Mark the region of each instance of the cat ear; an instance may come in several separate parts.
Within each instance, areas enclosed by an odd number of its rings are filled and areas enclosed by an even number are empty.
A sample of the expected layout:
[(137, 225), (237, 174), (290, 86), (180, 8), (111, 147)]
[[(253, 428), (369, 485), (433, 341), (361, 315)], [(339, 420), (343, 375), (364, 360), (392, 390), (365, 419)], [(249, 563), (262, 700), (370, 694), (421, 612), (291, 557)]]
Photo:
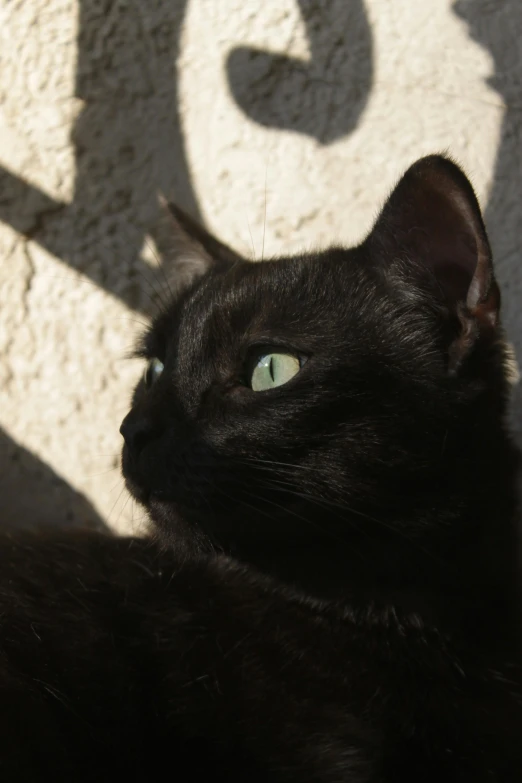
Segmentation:
[(166, 259), (166, 272), (170, 288), (178, 291), (190, 285), (211, 269), (225, 271), (234, 264), (245, 259), (212, 235), (195, 220), (174, 203), (168, 201), (160, 194), (161, 219), (157, 233), (157, 240), (161, 255)]
[(452, 346), (453, 358), (457, 360), (462, 357), (480, 332), (497, 326), (500, 303), (500, 292), (493, 275), (491, 252), (479, 206), (471, 184), (459, 167), (450, 160), (441, 156), (429, 156), (418, 161), (407, 170), (387, 201), (367, 241), (373, 255), (392, 263), (398, 259), (413, 279), (430, 279), (437, 284), (433, 288), (446, 306), (458, 316), (462, 330)]

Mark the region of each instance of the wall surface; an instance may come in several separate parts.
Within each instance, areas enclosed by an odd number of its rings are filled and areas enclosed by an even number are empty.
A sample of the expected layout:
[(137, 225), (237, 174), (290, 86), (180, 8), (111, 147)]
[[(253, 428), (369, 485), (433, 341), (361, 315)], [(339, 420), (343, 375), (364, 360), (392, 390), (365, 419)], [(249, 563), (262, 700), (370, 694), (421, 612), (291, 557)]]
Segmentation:
[[(522, 213), (522, 5), (520, 0), (293, 0), (146, 0), (0, 0), (0, 505), (4, 522), (21, 525), (37, 519), (62, 523), (104, 522), (119, 530), (138, 528), (142, 514), (127, 496), (118, 472), (119, 426), (141, 365), (123, 358), (164, 287), (154, 236), (158, 190), (166, 193), (240, 250), (257, 258), (336, 241), (350, 243), (363, 236), (397, 176), (416, 156), (448, 149), (469, 171), (484, 207), (504, 297), (504, 320), (520, 359), (522, 355), (522, 276), (518, 234)], [(515, 389), (515, 425), (522, 431), (522, 409)]]

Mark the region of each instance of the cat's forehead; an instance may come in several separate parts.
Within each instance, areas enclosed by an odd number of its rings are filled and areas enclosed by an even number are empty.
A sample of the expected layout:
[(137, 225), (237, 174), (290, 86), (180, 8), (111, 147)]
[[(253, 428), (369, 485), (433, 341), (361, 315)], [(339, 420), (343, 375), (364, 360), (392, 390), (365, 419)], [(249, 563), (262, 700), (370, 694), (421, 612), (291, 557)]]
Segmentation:
[(357, 290), (361, 275), (360, 265), (354, 251), (343, 251), (313, 254), (254, 263), (245, 262), (233, 265), (225, 272), (211, 274), (204, 278), (185, 300), (179, 315), (179, 322), (183, 331), (193, 328), (196, 323), (201, 327), (205, 325), (210, 334), (228, 330), (234, 335), (246, 330), (255, 332), (302, 329), (312, 320), (324, 317), (327, 312), (330, 318), (335, 318), (336, 311), (346, 311), (346, 298), (342, 292), (352, 293)]
[(180, 297), (173, 299), (169, 308), (155, 323), (148, 336), (146, 354), (172, 358), (177, 367), (194, 373), (205, 363), (230, 364), (241, 360), (252, 345), (275, 345), (303, 352), (330, 349), (349, 340), (354, 350), (359, 349), (376, 327), (376, 314), (382, 314), (382, 305), (391, 306), (376, 277), (374, 267), (359, 248), (351, 249), (331, 249), (318, 253), (253, 263), (246, 261), (232, 264), (225, 271), (210, 271)]

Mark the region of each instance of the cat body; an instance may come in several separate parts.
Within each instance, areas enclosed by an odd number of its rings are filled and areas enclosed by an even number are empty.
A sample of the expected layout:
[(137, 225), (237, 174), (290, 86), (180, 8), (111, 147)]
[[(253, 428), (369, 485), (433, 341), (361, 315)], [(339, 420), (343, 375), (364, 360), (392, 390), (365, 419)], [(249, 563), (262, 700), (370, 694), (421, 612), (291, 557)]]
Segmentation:
[(367, 239), (360, 246), (250, 264), (174, 208), (176, 251), (170, 296), (138, 349), (149, 365), (121, 429), (125, 441), (122, 463), (127, 486), (151, 517), (150, 540), (59, 534), (0, 540), (0, 707), (6, 731), (0, 733), (0, 765), (5, 780), (163, 779), (167, 773), (191, 779), (372, 783), (454, 781), (513, 783), (522, 778), (522, 731), (516, 483), (518, 456), (505, 427), (509, 385), (506, 375), (507, 352), (499, 320), (500, 299), (479, 207), (467, 178), (451, 161), (434, 155), (411, 166), (392, 193)]
[(321, 602), (222, 556), (184, 562), (142, 539), (119, 539), (97, 534), (61, 533), (1, 540), (0, 610), (2, 617), (0, 772), (5, 781), (161, 780), (170, 775), (188, 780), (339, 781), (515, 781), (522, 762), (520, 742), (522, 711), (517, 700), (516, 670), (453, 640), (417, 616), (378, 602), (355, 608), (344, 602)]

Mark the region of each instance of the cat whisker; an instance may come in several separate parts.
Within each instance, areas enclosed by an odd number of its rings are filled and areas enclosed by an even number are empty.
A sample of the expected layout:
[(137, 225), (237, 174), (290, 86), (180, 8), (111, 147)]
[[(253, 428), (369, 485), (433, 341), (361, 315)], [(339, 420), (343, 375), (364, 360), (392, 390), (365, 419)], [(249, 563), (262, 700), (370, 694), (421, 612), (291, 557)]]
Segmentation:
[(113, 467), (106, 470), (93, 473), (86, 474), (82, 476), (83, 479), (87, 479), (97, 477), (111, 473), (118, 469), (118, 465)]
[(125, 486), (123, 486), (116, 500), (112, 506), (108, 515), (107, 514), (106, 522), (109, 527), (110, 527), (110, 525), (111, 517), (125, 490)]
[(112, 494), (120, 484), (123, 484), (123, 489), (125, 486), (124, 481), (121, 475), (120, 475), (119, 479), (110, 490), (110, 494)]
[(128, 503), (132, 498), (132, 497), (129, 493), (121, 509), (120, 510), (116, 523), (120, 522), (121, 517), (124, 512), (126, 507), (127, 507)]
[(262, 467), (262, 465), (284, 467), (294, 470), (300, 470), (312, 472), (314, 468), (310, 466), (300, 465), (290, 463), (280, 462), (272, 460), (267, 460), (256, 458), (245, 458), (241, 461), (244, 463), (250, 463)]
[(250, 510), (255, 510), (253, 511), (259, 512), (268, 518), (272, 519), (271, 515), (259, 508), (239, 497), (232, 497), (227, 493), (217, 484), (211, 484), (211, 486), (229, 500), (230, 500), (234, 503), (239, 502)]
[[(151, 303), (161, 311), (165, 311), (169, 301), (164, 297), (165, 295), (160, 282), (156, 276), (157, 273), (155, 272), (154, 267), (148, 267), (155, 276), (155, 281), (151, 281), (142, 268), (137, 270), (138, 273), (148, 285), (150, 290), (142, 289), (142, 292), (149, 296)], [(153, 292), (154, 296), (149, 292)], [(156, 283), (159, 287), (159, 292)]]
[(267, 206), (267, 176), (268, 164), (267, 162), (265, 169), (264, 197), (264, 215), (263, 232), (262, 247), (261, 262), (265, 261), (264, 260), (264, 252), (265, 242), (266, 228)]
[(140, 326), (144, 329), (149, 329), (150, 327), (150, 323), (147, 323), (138, 319), (130, 317), (131, 316), (121, 316), (115, 319), (116, 320), (123, 320), (132, 322), (139, 325)]
[[(426, 555), (433, 561), (445, 567), (449, 567), (449, 563), (442, 560), (424, 547), (405, 531), (381, 519), (377, 518), (355, 509), (345, 504), (335, 502), (325, 498), (321, 498), (309, 493), (299, 492), (289, 483), (273, 479), (272, 484), (274, 489), (282, 491), (329, 510), (335, 510), (351, 516), (356, 516), (382, 527), (402, 538), (406, 540), (419, 551)], [(356, 526), (357, 530), (363, 533), (366, 532), (362, 526)], [(343, 518), (339, 512), (336, 518), (341, 519)], [(354, 524), (353, 518), (349, 523)], [(267, 487), (271, 486), (267, 483)]]
[[(337, 535), (332, 531), (322, 526), (310, 519), (289, 508), (277, 503), (273, 500), (269, 500), (264, 496), (252, 495), (264, 503), (268, 503), (278, 509), (284, 511), (285, 515), (289, 514), (304, 522), (310, 526), (333, 539), (344, 546), (348, 546), (352, 547), (352, 542), (345, 539)], [(256, 508), (257, 512), (261, 509)], [(268, 484), (266, 488), (270, 488)]]
[(245, 214), (246, 219), (250, 237), (252, 248), (252, 261), (255, 262), (256, 260), (256, 253), (250, 223), (248, 218), (248, 214)]

